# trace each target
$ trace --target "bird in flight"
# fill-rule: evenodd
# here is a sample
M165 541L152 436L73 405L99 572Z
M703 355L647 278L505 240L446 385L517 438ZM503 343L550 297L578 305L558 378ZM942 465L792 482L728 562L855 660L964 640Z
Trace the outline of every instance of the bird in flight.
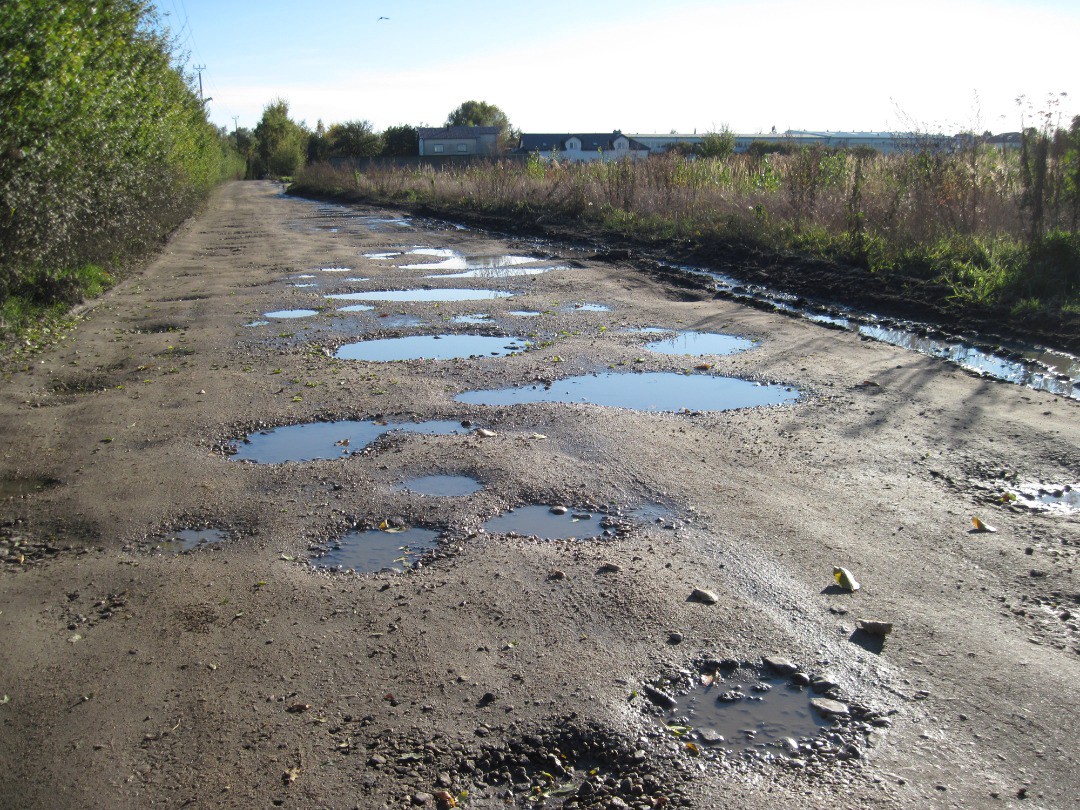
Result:
M390 18L385 16L380 16L377 20L377 21L390 20Z

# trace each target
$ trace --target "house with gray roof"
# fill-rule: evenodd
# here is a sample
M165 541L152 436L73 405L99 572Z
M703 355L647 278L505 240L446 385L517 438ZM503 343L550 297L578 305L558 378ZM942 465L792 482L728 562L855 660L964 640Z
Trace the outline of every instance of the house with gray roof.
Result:
M525 154L537 154L546 159L580 162L602 160L609 161L627 158L634 159L648 156L650 148L617 130L609 133L522 134L519 147L514 152Z
M500 131L498 127L454 126L434 127L418 127L419 156L473 156L480 155L493 156L498 153L498 136Z

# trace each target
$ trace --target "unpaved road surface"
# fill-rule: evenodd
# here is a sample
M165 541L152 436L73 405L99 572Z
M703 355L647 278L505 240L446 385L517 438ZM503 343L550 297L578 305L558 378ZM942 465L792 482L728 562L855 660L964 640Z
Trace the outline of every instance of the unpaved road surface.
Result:
M176 235L156 262L100 299L66 338L8 373L0 388L0 554L0 806L5 808L230 807L747 807L1073 807L1080 792L1076 731L1080 718L1079 517L991 503L1008 481L1076 484L1080 478L1080 402L974 377L940 361L728 302L570 246L513 243L482 233L288 198L266 182L224 186L204 214ZM716 675L714 684L778 655L847 707L850 715L788 754L775 747L745 756L676 708L662 726L656 704ZM726 375L798 388L799 402L765 408L654 413L584 404L467 405L454 399L461 391L533 385L592 372L683 372ZM300 463L246 463L230 455L236 440L261 428L339 419L470 423L452 435L388 432L369 447L335 445L341 457ZM353 528L375 529L382 523L440 531L439 553L408 573L328 573L308 560ZM449 332L529 337L532 348L509 356L385 363L334 359L339 346L359 339ZM593 540L542 540L481 530L489 518L531 503L608 515L609 536ZM396 254L421 245L474 257L540 255L565 269L520 277L427 279ZM512 299L374 304L374 310L339 313L327 293L428 286L511 290ZM748 352L703 358L648 352L642 326L725 332L758 341ZM457 498L418 495L395 486L432 473L473 476L485 488ZM179 529L219 529L225 541L179 554L161 543ZM834 586L833 566L847 567L863 585L854 595ZM893 623L885 639L854 631L866 619ZM263 318L263 313L304 307L321 311L305 319ZM974 514L998 531L971 533ZM713 592L715 604L689 599L695 589ZM477 325L453 317L489 314Z

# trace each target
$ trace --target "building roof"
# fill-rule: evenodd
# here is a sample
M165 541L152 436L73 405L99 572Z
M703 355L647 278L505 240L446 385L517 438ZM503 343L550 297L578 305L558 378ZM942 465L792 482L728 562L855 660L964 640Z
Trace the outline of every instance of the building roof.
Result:
M418 138L430 139L445 138L449 139L476 138L487 135L499 135L500 127L488 126L447 126L445 127L418 127Z
M581 141L581 151L586 152L602 150L609 151L614 150L614 141L622 136L628 140L630 149L648 151L648 147L617 130L610 133L567 133L545 134L521 134L520 145L517 151L530 153L537 152L545 153L555 151L565 151L567 141L574 137Z

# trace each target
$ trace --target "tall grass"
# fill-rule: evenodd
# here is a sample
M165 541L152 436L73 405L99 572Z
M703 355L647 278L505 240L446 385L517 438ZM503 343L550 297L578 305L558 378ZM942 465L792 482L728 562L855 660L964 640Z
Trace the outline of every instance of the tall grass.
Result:
M721 239L773 250L790 250L850 264L898 285L907 280L931 281L947 291L941 306L1067 310L1080 305L1080 242L1075 231L1075 190L1067 182L1080 156L1063 150L1045 160L1046 186L1037 234L1032 232L1031 186L1019 150L1003 150L973 143L958 153L857 154L811 147L785 154L743 154L714 159L667 154L635 162L554 163L535 157L525 163L497 162L441 171L374 167L362 173L323 164L311 165L296 179L298 193L329 194L384 203L404 202L588 225L632 238L688 240Z

